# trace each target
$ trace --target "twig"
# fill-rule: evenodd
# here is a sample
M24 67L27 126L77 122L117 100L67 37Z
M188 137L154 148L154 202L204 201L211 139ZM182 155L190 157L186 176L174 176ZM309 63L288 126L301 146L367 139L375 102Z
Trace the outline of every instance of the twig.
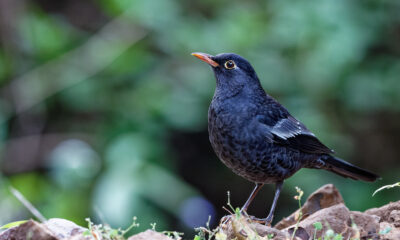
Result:
M19 191L11 186L9 188L12 194L28 209L40 222L44 222L47 221L45 217L26 199Z
M232 215L235 213L232 212L224 206L222 206L222 210L223 209Z
M386 185L381 187L375 191L372 195L373 196L377 193L385 189L388 189L396 187L400 187L400 182L397 182L397 183L389 185Z

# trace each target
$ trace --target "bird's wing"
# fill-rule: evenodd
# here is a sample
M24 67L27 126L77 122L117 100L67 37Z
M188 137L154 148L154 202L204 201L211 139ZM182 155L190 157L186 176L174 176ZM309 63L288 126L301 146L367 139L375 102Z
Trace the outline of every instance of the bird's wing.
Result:
M271 132L280 138L285 140L289 138L294 137L301 134L310 136L315 137L315 135L306 128L302 123L291 116L289 114L289 116L280 120L276 122L276 124L272 127Z
M300 122L293 117L289 115L285 118L283 118L278 121L270 128L270 132L272 133L274 142L285 145L294 149L309 153L320 154L331 154L335 152L327 147L317 139L315 135L306 128L305 125Z

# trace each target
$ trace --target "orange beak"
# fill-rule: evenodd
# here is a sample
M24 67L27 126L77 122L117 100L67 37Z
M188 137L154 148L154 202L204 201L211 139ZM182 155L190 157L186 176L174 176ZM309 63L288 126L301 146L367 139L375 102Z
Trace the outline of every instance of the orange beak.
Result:
M220 66L219 65L219 64L210 58L212 57L212 56L208 54L204 53L197 52L190 54L209 64L214 67Z

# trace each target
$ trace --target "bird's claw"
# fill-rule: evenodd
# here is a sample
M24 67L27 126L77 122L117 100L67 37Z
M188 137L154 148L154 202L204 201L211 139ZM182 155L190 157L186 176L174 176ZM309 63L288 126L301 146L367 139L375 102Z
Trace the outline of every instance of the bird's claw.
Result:
M248 217L251 221L266 225L267 226L271 226L271 223L273 221L267 218L258 218L254 216L248 216Z
M254 216L250 215L244 210L242 209L240 212L243 216L249 218L251 221L259 223L264 224L267 226L271 226L272 220L272 218L268 216L267 218L258 218Z
M246 218L250 219L251 221L266 225L267 226L271 226L272 220L273 219L269 216L265 218L258 218L254 216L250 215L244 210L240 210L240 215L245 217ZM233 215L227 215L221 218L220 223L223 224L227 224L234 216L235 218L235 214L231 214Z
M222 217L220 221L220 225L225 225L232 219L232 215L226 215Z
M231 215L226 215L221 218L220 223L221 224L227 224L232 218L237 217L237 215L232 213ZM256 217L248 215L248 213L243 209L241 209L239 213L241 217L242 216L245 216L243 217L248 218L252 220L252 219Z

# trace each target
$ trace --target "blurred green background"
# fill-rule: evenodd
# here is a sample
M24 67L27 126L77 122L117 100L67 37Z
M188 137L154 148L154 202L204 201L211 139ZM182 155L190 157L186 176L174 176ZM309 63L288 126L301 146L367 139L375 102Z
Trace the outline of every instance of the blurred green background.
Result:
M193 227L204 225L210 214L212 226L226 213L221 207L227 203L227 190L231 191L231 201L234 206L242 206L254 185L235 175L216 158L208 141L207 126L207 110L216 83L210 68L190 55L194 50L208 53L235 52L246 58L253 64L267 92L282 103L340 157L380 174L384 179L372 184L345 179L324 171L302 170L287 181L277 209L276 222L297 208L295 186L301 187L307 195L324 184L333 183L338 187L350 209L361 210L399 200L400 190L388 190L371 197L373 191L383 185L399 181L400 161L400 2L387 0L238 1L136 0L0 0L0 149L1 153L0 194L0 224L31 217L30 213L10 194L8 187L13 185L48 218L61 217L85 225L85 218L90 217L97 223L107 223L114 227L126 227L136 215L141 229L149 228L156 221L158 230L179 230L193 235ZM259 217L265 217L273 196L273 186L266 186L248 212Z

